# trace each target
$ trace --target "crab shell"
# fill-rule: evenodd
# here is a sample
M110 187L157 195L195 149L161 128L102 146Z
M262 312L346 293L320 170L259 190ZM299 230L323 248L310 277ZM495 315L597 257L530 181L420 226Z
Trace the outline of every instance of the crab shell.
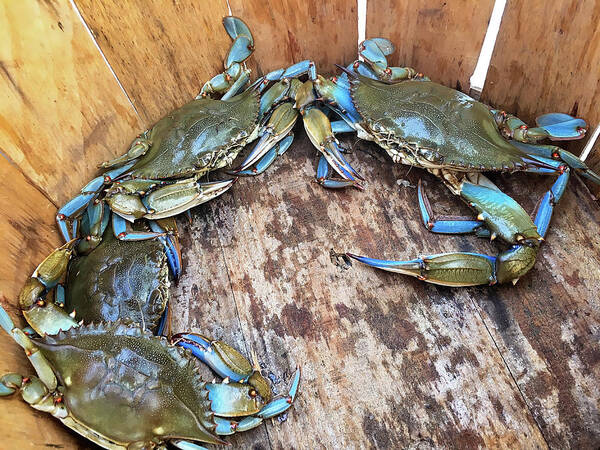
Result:
M386 84L358 75L356 79L351 79L351 94L354 105L361 117L362 137L376 142L385 149L397 163L404 158L406 164L427 168L447 168L452 170L473 172L515 170L524 168L523 158L524 153L503 138L488 107L460 92L430 81L405 81L394 84Z
M173 438L212 443L224 443L213 434L215 426L206 388L198 373L195 361L183 349L171 345L163 338L156 337L134 324L113 323L77 327L34 342L50 363L59 381L62 398L68 414L60 420L67 426L105 448L152 448Z
M111 227L108 227L99 246L87 255L73 258L70 262L66 282L65 307L67 311L76 311L76 320L83 320L87 323L92 322L112 322L122 319L128 319L136 323L144 324L147 329L154 330L160 321L169 299L169 272L167 260L163 245L159 240L122 241L115 238Z
M188 176L194 174L201 175L209 171L223 167L233 160L257 129L260 103L258 90L249 89L244 93L226 101L204 98L193 100L164 117L149 131L147 136L151 143L149 150L139 158L129 172L133 177L166 179Z

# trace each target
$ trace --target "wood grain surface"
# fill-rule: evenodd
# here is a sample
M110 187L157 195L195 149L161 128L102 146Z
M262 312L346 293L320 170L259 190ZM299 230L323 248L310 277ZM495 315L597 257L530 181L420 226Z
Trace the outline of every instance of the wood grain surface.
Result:
M469 0L455 0L451 1L439 0L368 0L367 5L367 22L366 37L384 37L389 39L396 45L396 52L390 56L390 64L412 67L428 76L435 81L465 92L469 92L469 80L475 68L493 6L494 0L486 0L474 2Z
M548 112L562 112L575 114L585 119L592 128L600 125L600 78L597 71L600 66L600 1L563 0L555 2L540 0L508 1L506 7L482 96L482 101L507 110L533 125L535 117ZM590 156L588 163L596 170L600 170L600 153L597 149ZM584 142L580 140L580 145L571 148L578 155Z
M63 204L72 196L95 174L98 163L122 152L126 146L141 129L140 123L131 105L119 86L76 13L67 2L39 2L32 0L0 2L0 87L2 94L0 105L0 148L6 157L56 205Z
M173 2L134 0L124 3L118 0L75 0L83 17L95 36L100 47L141 117L145 128L149 127L167 112L193 99L199 92L204 82L223 70L223 62L232 44L220 21L228 12L225 0L196 1L186 0Z
M572 183L558 210L535 268L516 285L462 289L441 288L407 277L377 271L357 264L345 270L330 260L330 249L405 260L417 255L456 250L497 252L499 248L474 237L446 237L429 234L420 222L414 188L402 186L403 179L413 186L423 177L439 214L469 211L435 179L419 170L392 165L374 145L361 143L350 159L369 181L367 191L330 192L312 182L317 159L307 139L299 137L291 149L264 177L240 180L230 193L193 212L193 222L180 221L185 272L174 292L175 330L189 329L226 339L248 354L253 350L282 393L296 364L303 368L301 392L286 421L229 439L236 448L246 448L258 441L266 448L402 448L406 447L505 448L593 448L600 444L598 380L600 376L599 339L600 240L598 236L600 211L579 183ZM495 179L502 188L531 210L552 179L519 174Z
M356 1L338 0L319 1L285 0L228 0L231 6L232 14L240 17L248 23L254 35L256 51L253 58L259 75L310 58L315 61L319 73L328 74L337 71L333 64L347 64L356 59L357 55L358 22Z

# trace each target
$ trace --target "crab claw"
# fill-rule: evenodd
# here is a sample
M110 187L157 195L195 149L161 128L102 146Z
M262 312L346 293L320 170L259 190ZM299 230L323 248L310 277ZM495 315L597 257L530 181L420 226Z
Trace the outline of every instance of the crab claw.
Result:
M324 156L333 169L345 180L354 182L358 189L362 187L358 180L364 181L364 178L353 169L343 156L338 143L333 133L329 119L322 111L317 108L312 108L305 111L303 118L305 128L310 139L313 144Z
M222 378L227 378L234 382L247 383L253 387L266 402L270 401L272 394L268 383L257 370L254 370L248 360L235 349L222 341L214 340L198 334L192 333L180 333L172 337L171 341L180 346L189 349L199 359L209 367Z
M280 141L286 137L295 124L298 114L290 103L283 103L274 110L268 122L265 127L263 134L259 141L251 152L238 168L230 172L236 174L247 169L259 160Z

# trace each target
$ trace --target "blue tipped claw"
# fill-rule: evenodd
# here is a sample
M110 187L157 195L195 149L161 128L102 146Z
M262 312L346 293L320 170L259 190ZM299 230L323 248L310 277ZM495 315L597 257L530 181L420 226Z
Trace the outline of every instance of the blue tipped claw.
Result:
M547 131L551 140L565 140L578 139L584 137L587 128L587 124L584 120L561 113L551 113L540 116L536 120L537 126Z

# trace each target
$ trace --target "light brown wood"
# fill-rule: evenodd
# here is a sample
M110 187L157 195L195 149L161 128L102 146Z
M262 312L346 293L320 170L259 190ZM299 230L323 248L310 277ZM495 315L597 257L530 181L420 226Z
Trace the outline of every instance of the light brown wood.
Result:
M4 94L0 106L0 148L17 167L56 204L60 205L70 198L97 172L96 167L99 162L123 152L141 127L133 109L102 58L80 20L67 2L39 2L28 0L1 3L0 8L0 88Z
M511 112L529 123L534 123L535 117L548 112L562 112L575 114L585 119L593 127L600 125L600 111L598 104L600 97L600 79L597 74L600 63L600 1L590 1L564 0L552 2L533 0L528 2L508 1L506 7L482 96L483 101ZM600 154L596 150L587 162L596 170L600 170ZM578 154L584 142L580 141L580 145L569 147Z
M97 1L77 0L76 3L84 19L94 34L100 47L144 122L144 127L149 127L167 112L193 99L207 80L223 70L223 62L232 42L221 24L222 17L228 14L225 0L198 1L187 0L174 2L136 0L125 3L118 0Z
M356 59L358 32L356 2L343 0L316 1L288 0L230 0L232 13L247 22L253 32L256 47L254 59L258 67L257 73L262 74L307 59L314 60L319 73L326 74L336 72L335 64L346 64Z
M22 175L18 168L10 164L4 157L0 156L0 180L3 180L0 192L0 245L3 255L3 261L0 267L0 302L17 324L24 325L16 301L17 295L23 284L37 266L60 242L54 222L55 206ZM58 421L48 419L46 414L33 410L18 397L12 399L3 399L0 417L0 427L5 448L42 448L49 444L60 443L71 448L81 441L66 431ZM0 373L17 372L26 375L33 375L33 370L23 352L4 332L0 329Z
M494 2L490 0L477 1L461 0L446 1L440 0L368 0L367 5L367 22L366 37L384 37L389 39L396 45L396 51L389 59L391 64L412 67L428 76L435 81L466 92L469 92L469 80L475 68Z

